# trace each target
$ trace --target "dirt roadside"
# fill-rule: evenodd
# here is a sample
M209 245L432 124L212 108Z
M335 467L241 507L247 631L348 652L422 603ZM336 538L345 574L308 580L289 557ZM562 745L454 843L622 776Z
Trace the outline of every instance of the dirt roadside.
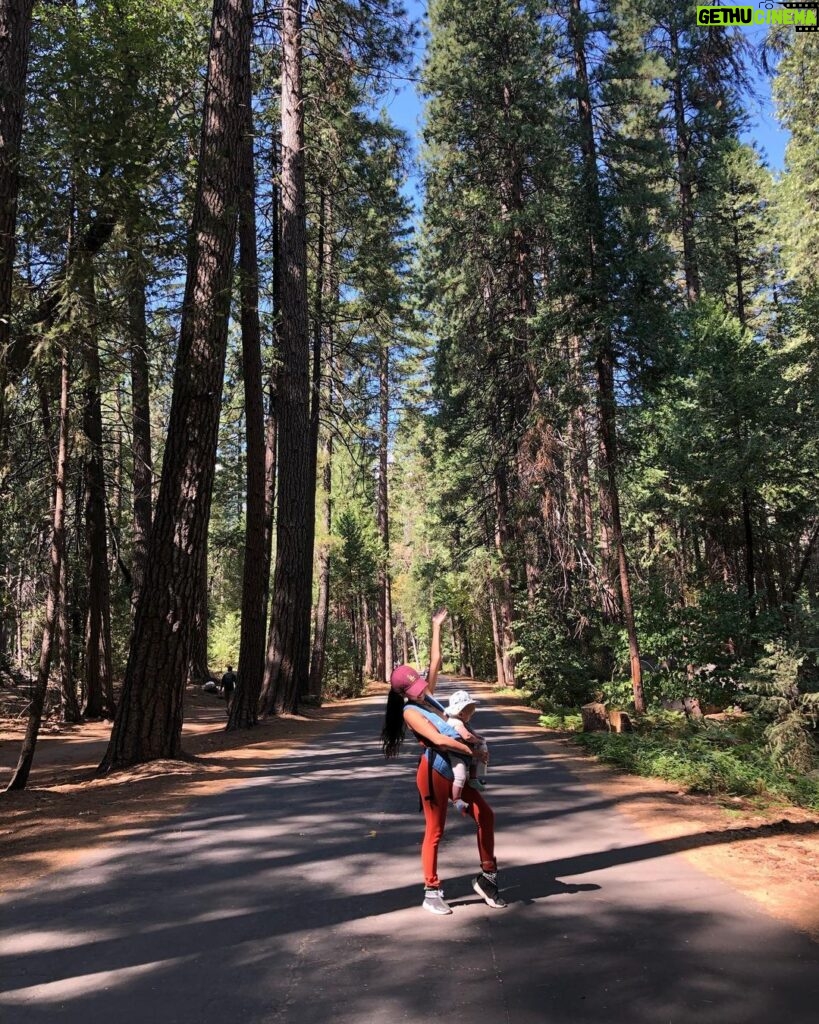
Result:
M2 793L16 763L25 725L18 717L0 717L0 848L2 855L0 894L18 891L48 873L64 868L98 847L157 824L182 811L193 798L223 791L238 781L262 773L270 761L320 737L356 707L357 700L341 701L294 716L263 721L255 729L225 733L225 702L196 688L186 692L183 744L188 760L159 761L105 777L96 777L96 769L106 749L111 726L109 722L89 722L75 727L47 722L38 743L35 760L26 791Z
M225 790L237 781L263 772L270 761L318 738L356 708L358 700L342 701L292 717L262 722L256 729L228 734L224 732L225 708L219 698L195 690L187 693L184 745L190 760L157 762L105 778L95 778L95 769L104 752L111 724L91 723L73 727L48 724L41 739L28 789L22 793L0 794L0 844L3 860L0 893L12 893L53 871L66 867L93 849L152 826L183 810L193 798ZM670 783L621 774L579 751L565 736L541 729L537 711L468 681L484 702L503 710L514 732L539 746L545 757L562 761L591 788L672 852L683 852L699 869L719 878L763 905L766 910L819 939L819 816L787 805L767 805L740 798L718 799L686 793ZM0 788L6 783L18 755L23 726L19 719L0 717ZM385 692L377 686L370 693Z
M717 798L688 792L660 779L638 777L619 772L577 748L568 735L543 729L538 724L538 711L486 690L486 700L508 716L516 733L537 744L548 759L559 760L584 782L671 852L682 852L697 868L723 881L760 903L768 912L808 933L819 943L819 816L800 808L736 797Z

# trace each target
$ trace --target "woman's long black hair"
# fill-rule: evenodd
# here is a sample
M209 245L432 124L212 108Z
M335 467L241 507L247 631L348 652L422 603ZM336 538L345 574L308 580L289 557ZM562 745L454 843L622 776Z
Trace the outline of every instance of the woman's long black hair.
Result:
M381 742L385 758L391 758L398 755L405 736L405 727L403 714L405 702L403 696L392 688L388 695L384 723L381 735Z

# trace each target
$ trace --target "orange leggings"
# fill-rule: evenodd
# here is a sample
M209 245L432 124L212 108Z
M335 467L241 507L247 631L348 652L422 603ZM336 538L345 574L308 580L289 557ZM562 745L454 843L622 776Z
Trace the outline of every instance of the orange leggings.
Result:
M448 807L452 789L452 782L436 771L431 772L435 803L428 800L430 773L426 758L421 757L417 773L417 784L425 817L425 831L422 849L422 866L426 888L440 888L440 882L437 871L437 859L439 843L444 833ZM487 871L495 871L497 866L494 854L494 813L491 807L476 790L467 784L461 798L469 804L469 813L477 824L477 839L481 868Z

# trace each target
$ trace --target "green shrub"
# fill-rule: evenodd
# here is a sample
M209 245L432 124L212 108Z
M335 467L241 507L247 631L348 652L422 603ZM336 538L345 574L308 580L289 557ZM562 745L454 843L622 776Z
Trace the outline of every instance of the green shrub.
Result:
M217 671L223 671L226 664L238 665L238 660L240 644L240 614L236 611L230 611L211 625L209 629L208 642L208 657L210 666L215 666Z
M515 625L516 644L512 652L517 657L516 670L517 678L532 694L533 702L547 710L562 706L578 706L590 699L598 685L594 678L595 669L594 660L585 638L581 640L569 622L556 617L551 601L538 600Z
M766 725L764 735L771 758L782 767L804 772L809 772L816 762L817 746L812 734L819 720L819 693L805 690L806 681L802 668L810 663L813 652L787 641L772 641L765 646L766 654L758 660L746 676L743 704L751 709Z
M350 623L345 620L330 619L328 623L325 655L326 659L323 686L323 695L333 698L341 699L359 696L363 693L364 681L358 653Z
M660 777L686 786L694 791L714 794L757 795L781 798L802 806L819 810L819 782L805 775L787 771L773 763L767 751L764 731L759 722L749 717L743 720L722 725L693 726L667 721L659 731L647 729L643 723L641 731L630 734L586 733L578 735L577 741L604 761L634 774Z

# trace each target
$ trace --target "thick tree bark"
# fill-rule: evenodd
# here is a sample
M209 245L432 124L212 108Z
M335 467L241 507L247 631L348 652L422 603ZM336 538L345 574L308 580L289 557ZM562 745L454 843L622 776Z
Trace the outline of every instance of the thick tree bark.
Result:
M497 602L498 630L503 667L504 685L512 687L516 686L515 660L511 650L515 643L513 625L515 618L514 599L508 561L509 533L508 527L509 511L508 486L505 473L501 468L495 474L494 487L495 521L494 544L499 563L499 576L496 587Z
M360 626L364 657L363 660L363 674L365 678L369 679L373 678L374 672L374 662L372 640L372 635L369 610L369 605L366 596L362 596L361 601L361 607Z
M308 694L312 700L320 702L325 663L331 575L332 479L333 436L327 429L322 446L322 468L321 516L323 535L317 554L318 592L314 618L314 632L310 664ZM322 226L319 250L320 256L317 286L317 325L320 347L325 349L327 362L326 393L322 396L324 408L331 409L333 402L333 358L334 332L332 304L336 299L337 286L333 269L333 223L331 203L322 197ZM314 400L321 394L320 377L314 371ZM320 406L316 405L315 427L318 435Z
M19 184L18 164L21 141L26 78L30 46L33 0L0 0L0 436L4 430L5 365L9 340L17 207Z
M280 146L277 138L273 141L273 177L271 201L272 291L273 337L274 360L268 370L268 405L265 426L266 453L265 458L265 577L264 605L266 621L269 604L270 580L276 489L278 429L277 408L277 386L275 364L280 348L280 315L281 307L280 294L281 248L280 213L281 191L279 182L280 168Z
M567 465L568 487L570 507L570 520L573 532L587 558L593 560L594 529L590 482L585 397L580 339L574 334L569 340L567 357L571 367L571 374L576 395L568 424L569 455L566 461Z
M4 469L6 426L5 404L10 333L12 287L14 271L16 222L19 185L18 163L21 143L26 76L30 46L33 0L0 0L0 471ZM0 537L4 525L0 521ZM0 658L4 652L0 645Z
M245 542L238 679L229 714L227 730L256 726L258 718L258 704L263 682L266 632L265 571L265 504L266 464L265 419L261 351L261 333L259 315L259 282L255 213L256 193L250 84L250 55L248 51L246 69L248 122L242 149L242 184L239 229L239 255L242 353L245 400L247 485Z
M121 545L121 531L123 507L123 444L122 421L122 393L120 381L117 380L114 393L114 407L115 422L113 428L112 444L113 450L113 475L110 514L110 525L113 541L109 562L109 576L117 567L117 558Z
M84 341L85 399L83 426L86 439L86 453L84 469L85 489L86 569L88 584L88 603L86 611L86 644L85 648L86 700L83 712L85 717L113 716L114 710L111 646L110 581L107 546L106 494L103 450L100 365L96 321L96 296L90 261L83 261L80 270L82 277L81 287L87 302L87 315L91 318Z
M490 583L489 607L495 657L497 685L503 687L507 686L504 672L503 655L496 604L496 600L493 592L494 588L494 583Z
M601 440L601 453L604 460L611 514L612 530L618 563L622 613L628 637L630 656L632 686L636 711L639 715L646 711L642 685L642 671L640 649L636 628L630 584L630 573L623 535L619 503L619 492L616 473L617 461L616 420L612 358L607 350L598 357L598 387Z
M199 685L211 680L217 681L217 676L211 672L208 661L209 603L211 584L208 574L208 553L206 545L201 548L199 555L201 562L197 575L198 581L194 597L189 610L190 622L190 653L187 677L188 682Z
M67 552L63 551L60 568L60 575L58 621L61 708L61 718L68 723L78 723L81 719L81 713L77 696L75 678L73 673L71 643L71 626L68 610Z
M313 530L305 521L306 510L314 509L316 477L310 478L309 430L310 426L310 355L306 269L305 178L302 73L301 0L284 0L282 8L282 76L281 113L282 118L281 363L277 400L279 436L279 484L276 564L274 573L273 606L261 709L264 714L294 713L297 709L299 692L307 688L309 668L312 584Z
M580 0L571 0L570 35L573 47L578 87L578 111L584 167L583 185L586 201L589 271L592 301L599 306L594 333L595 366L597 378L598 423L600 434L600 450L603 472L601 482L601 503L610 517L612 540L616 551L622 604L622 613L629 641L632 686L636 711L641 714L645 709L639 643L636 631L630 585L630 576L621 523L617 474L616 404L614 388L614 355L610 333L604 322L608 297L602 271L603 247L603 212L601 203L591 98L589 86Z
M55 494L50 558L51 566L46 606L46 617L41 648L39 666L26 732L16 768L6 790L24 790L32 765L47 691L60 598L61 571L65 553L65 495L67 471L69 420L69 388L70 368L68 351L63 349L61 355L61 373L58 442L55 472Z
M389 420L390 405L389 382L389 354L387 341L381 341L379 348L379 420L378 477L376 495L376 508L377 526L381 550L378 567L378 597L377 610L376 675L379 680L387 681L393 669L393 638L389 560L390 554L388 471Z
M328 434L323 445L323 450L321 511L323 534L317 557L318 591L314 623L314 633L310 665L309 696L320 702L326 657L327 630L329 617L331 566L330 536L332 528L332 467L333 445L332 436Z
M251 18L249 0L215 0L209 49L201 148L173 395L160 487L150 541L145 581L138 603L123 690L110 743L101 767L105 770L180 754L184 689L191 655L191 609L202 584L202 551L206 551L223 381L238 206L241 144L246 124L245 52L250 45Z
M129 250L128 300L132 409L133 492L132 501L133 513L131 570L132 582L132 610L135 610L144 579L151 525L153 471L150 422L150 375L147 336L146 303L146 281L141 255L137 246Z

